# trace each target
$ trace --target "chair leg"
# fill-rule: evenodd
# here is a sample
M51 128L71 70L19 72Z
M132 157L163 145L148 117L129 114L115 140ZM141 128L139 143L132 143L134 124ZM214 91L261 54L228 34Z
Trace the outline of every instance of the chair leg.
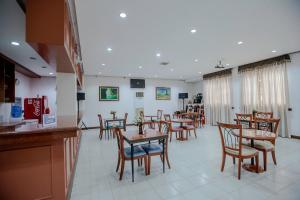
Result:
M145 174L147 177L148 173L148 160L146 155L144 158L144 164L145 168L144 166L145 170Z
M231 157L233 158L233 163L235 166L235 157Z
M274 164L277 165L276 157L275 154L275 150L272 150L271 152Z
M170 132L170 141L169 139L170 143L172 139L172 132Z
M265 151L263 151L263 155L264 167L264 171L268 170L267 169L267 152Z
M197 138L196 129L194 129L194 133L196 139Z
M165 155L167 163L169 170L171 168L170 163L168 157L168 153L166 151Z
M148 175L150 175L151 161L151 156L148 156Z
M122 180L123 175L124 171L125 164L125 160L122 159L121 164L121 170L119 180Z
M256 173L259 173L259 155L258 153L256 157L255 155L256 169Z
M100 140L102 140L103 133L104 132L100 130L99 135Z
M120 155L118 153L118 161L117 165L116 172L118 172L120 164Z
M226 155L227 154L223 153L222 158L221 168L221 172L225 171L224 170L225 163L226 159Z
M241 158L239 158L238 161L238 178L240 181L241 173Z

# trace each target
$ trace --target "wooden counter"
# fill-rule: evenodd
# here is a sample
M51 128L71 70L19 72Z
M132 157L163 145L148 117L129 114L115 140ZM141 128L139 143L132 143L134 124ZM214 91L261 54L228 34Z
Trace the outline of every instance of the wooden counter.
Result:
M0 129L0 200L13 199L17 200L20 199L24 200L31 199L52 199L63 200L68 198L71 188L78 152L81 132L77 125L75 116L67 116L63 117L58 117L56 126L44 127L42 125L24 124L17 124L7 129Z

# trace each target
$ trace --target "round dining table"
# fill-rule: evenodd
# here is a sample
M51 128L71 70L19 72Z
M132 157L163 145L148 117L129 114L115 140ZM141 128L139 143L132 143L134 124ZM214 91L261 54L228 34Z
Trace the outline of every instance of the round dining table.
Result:
M171 122L175 123L179 123L181 128L185 129L183 128L185 128L184 124L194 123L193 122L193 120L189 119L180 118L176 119L172 119ZM176 140L184 141L188 140L188 137L184 137L183 134L183 132L179 132L179 137L175 139L178 139Z
M253 149L254 147L254 140L261 140L274 141L276 138L276 134L272 132L262 130L252 129L242 129L242 137L246 139L250 140L250 145ZM254 163L254 158L251 158L251 163L244 163L243 166L244 169L251 172L255 172L256 174L256 167ZM263 168L260 165L259 167L259 173L260 173L264 172ZM239 131L237 130L233 133L235 133L235 135L239 136Z

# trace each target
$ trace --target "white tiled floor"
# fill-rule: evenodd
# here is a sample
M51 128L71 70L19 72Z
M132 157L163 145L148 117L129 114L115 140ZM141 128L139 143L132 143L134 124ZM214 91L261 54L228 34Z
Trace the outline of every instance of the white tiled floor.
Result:
M115 140L104 140L100 141L98 138L98 130L90 130L83 133L76 172L73 187L71 200L92 200L96 199L101 200L157 200L166 199L170 200L229 199L241 199L245 200L250 199L269 199L300 200L300 140L278 138L276 145L276 152L278 165L274 166L270 155L268 162L268 171L261 174L252 173L242 170L241 180L237 180L237 166L234 166L231 158L227 158L224 172L220 173L221 151L221 146L218 132L216 127L207 127L197 130L198 138L196 139L192 136L188 141L184 142L177 141L173 138L169 146L169 155L172 169L166 168L166 173L162 174L162 164L159 158L152 158L151 176L145 176L143 167L137 167L137 163L135 163L135 182L131 183L131 167L130 162L126 162L123 180L118 180L119 174L115 172L117 157L117 145ZM260 163L262 164L262 156L260 153Z

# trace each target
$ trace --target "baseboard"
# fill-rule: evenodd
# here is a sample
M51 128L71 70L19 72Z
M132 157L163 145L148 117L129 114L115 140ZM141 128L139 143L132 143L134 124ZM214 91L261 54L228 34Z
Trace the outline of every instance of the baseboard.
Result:
M296 135L291 135L291 138L296 139L300 139L300 136Z

